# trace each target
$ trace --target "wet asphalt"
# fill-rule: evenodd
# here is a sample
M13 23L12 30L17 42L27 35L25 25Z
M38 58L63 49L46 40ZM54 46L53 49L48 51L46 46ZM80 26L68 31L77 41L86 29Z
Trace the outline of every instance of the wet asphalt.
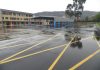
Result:
M42 53L27 57L28 58L23 58L18 60L9 62L4 64L0 64L0 70L48 70L48 69L54 61L62 51L63 50L65 46L64 47L58 48L48 51ZM100 49L100 48L97 44L97 43L94 38L90 37L92 38L85 39L87 40L83 40L80 41L81 45L75 45L77 46L70 45L68 48L57 63L53 69L54 70L69 70L69 68L73 67L73 66L87 57L99 49ZM17 58L23 56L33 53L43 50L50 48L56 47L64 44L66 44L70 41L66 41L64 35L62 34L56 37L51 40L48 41L33 48L27 51L12 58L13 60L13 58ZM100 70L100 53L99 53L94 56L94 57L90 59L86 62L77 68L76 70ZM25 49L34 45L38 43L33 43L35 44L27 44L13 48L3 49L0 50L0 60L1 60L14 54ZM85 37L86 38L92 36L92 33L89 34L91 35L87 35ZM41 40L38 41L41 41L49 38L45 38ZM86 30L85 32L84 30L83 35L84 33L86 34ZM21 42L24 43L24 41ZM83 39L84 39L84 37L82 38ZM23 46L25 47L22 47Z

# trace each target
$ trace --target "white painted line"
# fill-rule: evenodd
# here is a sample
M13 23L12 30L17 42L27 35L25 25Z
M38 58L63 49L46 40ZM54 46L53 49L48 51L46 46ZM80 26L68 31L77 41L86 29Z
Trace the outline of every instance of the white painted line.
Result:
M34 42L21 44L10 46L4 47L0 47L0 50L11 48L15 48L18 47L16 48L21 47L26 47L21 45L26 45L30 44L30 45L38 43L36 42L41 42L39 41L34 41Z
M35 36L24 39L20 38L16 39L18 40L13 42L7 43L2 44L4 45L0 45L0 47L3 46L1 47L5 46L9 46L8 45L16 43L20 41L25 41L26 40L26 42L28 38L29 39L33 39L33 37L36 38L34 37Z
M68 44L63 44L65 45L61 45L56 47L46 49L33 53L23 56L12 59L1 62L0 64L2 64L14 61L28 57L38 54L48 51L59 48L61 48L67 45ZM86 40L92 37L88 37L83 39L80 41ZM74 43L73 41L72 43Z
M29 50L32 49L32 48L44 43L48 41L53 39L54 38L60 34L58 34L50 38L39 43L33 46L23 50L19 52L8 57L0 61L1 62L7 60L16 56Z

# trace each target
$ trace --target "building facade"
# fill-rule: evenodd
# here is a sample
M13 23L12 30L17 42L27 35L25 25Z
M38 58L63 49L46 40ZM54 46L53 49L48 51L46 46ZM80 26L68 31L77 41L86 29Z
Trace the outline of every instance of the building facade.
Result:
M59 17L47 17L41 16L43 17L39 16L41 17L35 17L33 18L34 22L34 24L46 26L53 28L57 28L66 27L72 27L74 22L73 20L67 18Z
M54 18L52 17L35 17L31 20L35 21L32 23L34 24L46 26L49 26L51 24L49 23L54 23Z
M0 9L0 27L5 27L5 26L9 28L10 27L18 27L25 26L23 27L30 25L30 26L34 26L34 24L36 25L47 26L45 27L55 28L68 27L72 27L73 25L73 20L66 18L61 17L57 17L43 16L33 17L33 14L31 13L29 13L17 11L10 10Z
M72 27L73 27L74 23L74 20L68 18L62 17L54 17L54 22L53 27L56 28L67 27L65 28Z
M7 27L12 26L17 26L26 25L33 22L32 18L33 16L33 14L31 13L22 12L9 10L1 9L0 10L0 25L7 26Z

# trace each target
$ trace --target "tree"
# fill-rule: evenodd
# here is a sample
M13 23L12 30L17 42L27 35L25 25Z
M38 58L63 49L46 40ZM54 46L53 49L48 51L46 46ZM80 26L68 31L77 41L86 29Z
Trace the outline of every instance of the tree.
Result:
M79 18L82 14L84 8L83 4L87 1L85 0L73 0L73 3L72 4L68 4L66 10L65 11L65 15L70 17L70 18L74 16L75 20L74 19L75 22L74 27L77 28L78 28L78 24L75 23L79 20Z
M85 0L73 0L73 4L68 4L66 10L65 11L65 15L71 17L73 16L77 19L75 20L79 20L79 18L82 14L84 8L83 4L87 1Z
M100 21L100 12L95 16L94 16L93 20L96 21Z

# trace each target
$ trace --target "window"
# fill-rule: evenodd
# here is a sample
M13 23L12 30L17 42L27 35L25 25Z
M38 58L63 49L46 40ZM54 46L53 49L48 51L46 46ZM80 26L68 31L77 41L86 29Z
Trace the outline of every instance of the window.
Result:
M4 17L1 18L4 19Z
M23 20L21 17L20 20Z
M5 19L8 19L8 17L5 17Z
M6 12L3 11L2 14L5 15L6 15Z
M28 14L26 14L26 17L28 17Z
M13 13L14 17L16 14L17 13Z
M28 20L28 18L23 19L26 20Z
M9 18L12 20L16 20L16 18L14 17Z
M18 15L20 16L20 12Z
M12 15L12 13L10 12L8 12L8 15Z
M16 19L19 20L19 18Z

